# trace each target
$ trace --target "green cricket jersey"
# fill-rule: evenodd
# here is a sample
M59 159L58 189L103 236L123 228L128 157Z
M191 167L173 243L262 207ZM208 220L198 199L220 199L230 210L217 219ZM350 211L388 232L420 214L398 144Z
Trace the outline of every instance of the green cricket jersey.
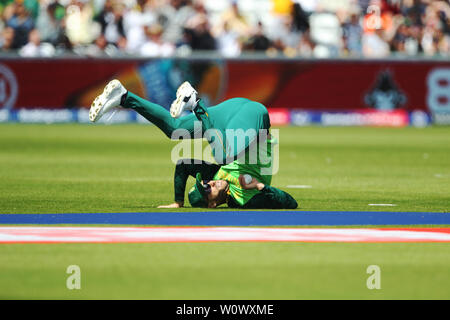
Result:
M260 192L256 189L246 190L242 188L239 182L239 176L242 174L247 174L268 186L270 186L272 178L271 170L272 162L272 145L278 142L273 138L272 138L260 144L258 144L256 149L252 148L247 151L244 158L236 160L229 164L221 167L214 177L214 180L226 180L229 184L229 193L239 205L244 205L254 196ZM256 160L256 163L249 163L252 157ZM262 169L266 169L267 172L262 172ZM253 150L256 152L252 154Z

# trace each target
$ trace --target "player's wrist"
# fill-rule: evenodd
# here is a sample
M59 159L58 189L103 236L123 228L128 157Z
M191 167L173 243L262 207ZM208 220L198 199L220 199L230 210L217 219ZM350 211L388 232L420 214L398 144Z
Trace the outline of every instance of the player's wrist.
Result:
M184 201L176 201L174 202L180 206L178 207L183 207L184 205Z
M264 189L265 185L262 183L260 182L256 184L256 187L258 191L262 191L260 190Z

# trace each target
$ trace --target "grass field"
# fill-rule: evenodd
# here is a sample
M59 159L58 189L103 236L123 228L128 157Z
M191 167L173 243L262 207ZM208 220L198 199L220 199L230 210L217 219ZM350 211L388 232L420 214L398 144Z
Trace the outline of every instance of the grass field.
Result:
M426 243L401 244L287 243L179 243L173 244L28 244L0 245L0 299L19 298L41 299L49 298L238 299L450 299L450 248L448 244ZM156 210L157 205L170 203L173 199L173 164L170 159L171 148L177 143L169 140L154 127L142 125L32 125L4 124L0 127L0 213L15 213L147 212ZM298 210L391 211L449 212L450 196L450 128L436 127L421 129L285 127L280 129L280 169L273 179L273 185L290 192L299 203ZM78 264L82 272L82 289L69 291L65 286L67 265ZM366 286L366 268L374 263L382 269L381 290L368 290ZM396 207L369 207L368 203L393 203ZM311 189L286 189L287 185L312 185Z
M173 173L175 165L171 161L171 150L177 143L166 138L156 127L141 125L105 126L73 125L13 125L0 125L0 174L2 181L0 188L0 213L135 212L154 210L157 205L173 202ZM448 212L450 199L450 128L404 129L346 128L298 128L288 127L280 129L280 169L273 179L273 185L286 190L298 200L300 210L343 210L354 211L377 210L439 212ZM394 203L397 207L369 207L368 203ZM311 189L284 189L288 185L312 185Z
M450 257L448 244L349 244L335 243L325 244L303 243L177 243L173 244L63 244L43 245L37 244L21 245L0 245L0 289L0 298L27 299L185 299L398 299L450 299L449 275ZM66 289L67 266L77 264L81 270L81 290L70 290ZM366 272L367 266L376 264L381 267L381 290L367 290L366 281L369 276Z

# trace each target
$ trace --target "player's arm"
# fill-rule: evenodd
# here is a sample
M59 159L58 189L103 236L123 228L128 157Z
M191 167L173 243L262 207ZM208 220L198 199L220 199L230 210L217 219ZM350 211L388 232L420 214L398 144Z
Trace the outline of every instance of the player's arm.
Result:
M251 182L247 184L245 182L244 176L240 174L239 181L241 185L244 189L256 189L260 192L247 202L244 207L256 209L260 208L273 209L296 209L298 205L297 201L289 194L286 192L274 187L266 185L253 178Z
M220 169L219 165L210 163L205 161L201 161L193 159L182 159L177 162L175 170L174 179L174 188L175 202L171 204L167 205L158 206L158 208L180 208L184 206L184 199L186 187L186 183L189 176L195 177L199 171L202 175L203 179L208 180L212 180L216 172Z

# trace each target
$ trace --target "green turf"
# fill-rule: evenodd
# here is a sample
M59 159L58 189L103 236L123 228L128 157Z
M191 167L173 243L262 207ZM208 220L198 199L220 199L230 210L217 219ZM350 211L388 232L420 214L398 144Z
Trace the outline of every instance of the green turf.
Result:
M450 299L450 252L448 244L441 244L271 243L178 243L174 244L28 244L0 245L0 299L91 298L205 299ZM178 142L171 142L154 127L142 125L30 125L0 124L0 213L135 212L155 211L157 205L172 202L173 164L170 160L170 151ZM299 210L407 211L449 212L450 194L450 128L440 127L417 129L287 127L280 130L280 169L273 179L273 184L291 193L300 202ZM78 291L66 289L66 267L73 264L80 265L82 274L82 289ZM366 288L367 266L376 264L381 267L381 290L370 290ZM395 203L397 207L369 207L368 203ZM286 185L311 185L312 189L286 189Z
M168 140L156 127L143 125L31 125L5 124L0 126L0 205L0 213L135 212L155 211L157 205L170 203L173 199L173 177L174 165L171 160L171 150L178 143ZM322 128L314 127L302 128L289 127L280 129L280 169L273 179L273 185L285 189L299 201L299 210L405 211L448 212L450 200L450 128L440 127L421 129L408 128L400 129L374 128ZM397 207L369 207L368 203L394 203ZM313 189L286 189L286 185L311 185Z
M0 245L0 299L186 299L415 299L450 299L450 286L449 275L450 255L447 244L371 244L255 243L203 243L197 244L180 243L176 244L104 244ZM66 272L68 265L78 265L81 270L81 290L67 290L66 281L69 276ZM368 290L366 283L370 275L366 273L368 265L378 265L381 271L380 278L381 289Z

